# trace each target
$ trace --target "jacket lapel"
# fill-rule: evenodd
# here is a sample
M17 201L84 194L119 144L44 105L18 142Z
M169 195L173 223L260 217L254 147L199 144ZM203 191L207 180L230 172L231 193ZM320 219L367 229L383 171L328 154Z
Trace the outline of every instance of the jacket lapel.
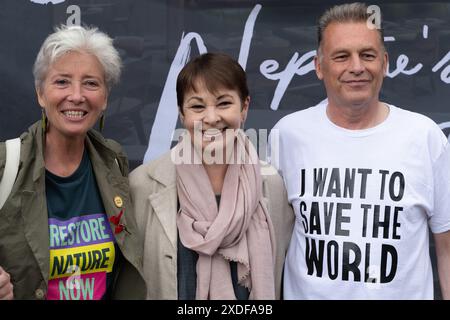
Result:
M176 224L177 208L177 199L176 180L175 167L170 158L170 152L165 157L161 158L158 166L154 169L148 172L148 173L152 179L156 180L163 185L159 192L151 194L149 200L153 208L155 213L172 245L176 250L177 246L177 228Z
M128 189L128 180L119 173L115 175L111 172L112 166L116 165L119 172L119 167L114 163L115 159L113 155L102 154L104 155L100 156L97 151L98 147L96 148L92 145L92 141L87 138L87 148L89 152L89 155L98 187L110 226L118 245L122 247L124 243L124 237L125 231L115 234L115 226L109 219L114 216L118 216L122 208L124 212L120 222L126 225L125 221L128 213L128 209L131 210ZM115 205L114 200L116 197L120 197L123 204L121 208ZM107 150L103 150L104 154Z
M176 187L173 183L172 185L168 186L157 193L149 196L149 199L154 211L162 226L173 247L177 249L177 235L176 218L177 208L176 191Z

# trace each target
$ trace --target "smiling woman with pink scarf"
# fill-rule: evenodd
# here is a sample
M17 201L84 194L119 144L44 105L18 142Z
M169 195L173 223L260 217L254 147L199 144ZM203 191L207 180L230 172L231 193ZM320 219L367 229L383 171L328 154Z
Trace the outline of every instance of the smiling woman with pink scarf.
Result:
M184 67L177 78L177 94L180 118L186 130L176 147L157 160L139 167L129 175L138 228L144 243L143 273L148 287L147 299L280 299L284 258L292 231L294 216L288 202L282 179L272 167L260 163L255 149L241 128L246 118L250 102L245 73L238 63L227 55L208 53L195 58Z

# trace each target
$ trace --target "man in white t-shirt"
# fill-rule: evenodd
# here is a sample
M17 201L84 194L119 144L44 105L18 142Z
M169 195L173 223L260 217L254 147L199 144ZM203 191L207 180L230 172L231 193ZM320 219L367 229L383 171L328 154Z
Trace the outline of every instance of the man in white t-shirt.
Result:
M274 126L279 138L277 146L272 145L272 152L280 152L274 161L283 176L296 216L295 226L285 263L284 299L433 299L433 280L429 249L429 226L435 239L440 283L443 297L450 300L450 153L447 139L437 125L427 117L379 101L379 94L389 59L384 47L381 29L369 28L367 8L364 4L346 4L329 9L319 20L319 47L315 61L317 77L324 82L328 99L315 106L284 117Z

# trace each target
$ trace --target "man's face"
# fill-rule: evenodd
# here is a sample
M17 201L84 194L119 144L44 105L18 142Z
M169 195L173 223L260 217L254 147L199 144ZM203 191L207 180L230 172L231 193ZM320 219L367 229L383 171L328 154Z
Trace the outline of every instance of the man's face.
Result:
M327 26L324 31L321 46L321 51L315 59L316 73L319 79L323 80L326 89L329 102L337 106L354 107L363 107L378 102L379 94L387 66L388 56L384 49L380 40L379 32L375 29L370 30L365 23L359 22L351 22L347 23L332 23Z

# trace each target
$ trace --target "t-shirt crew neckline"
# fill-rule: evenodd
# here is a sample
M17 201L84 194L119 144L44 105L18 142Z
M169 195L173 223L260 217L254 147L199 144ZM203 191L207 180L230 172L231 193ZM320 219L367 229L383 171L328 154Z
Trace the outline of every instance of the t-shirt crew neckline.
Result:
M391 124L394 117L396 111L394 106L386 103L384 103L389 109L388 115L384 121L377 125L373 127L365 129L358 129L354 130L341 127L332 122L329 118L326 111L328 104L321 105L321 112L326 125L335 131L343 135L351 137L363 137L371 135L387 127Z
M66 177L59 176L53 173L46 169L46 175L60 184L69 183L70 183L79 179L86 171L86 169L89 165L89 157L87 152L85 148L83 154L82 159L77 169L70 175Z

